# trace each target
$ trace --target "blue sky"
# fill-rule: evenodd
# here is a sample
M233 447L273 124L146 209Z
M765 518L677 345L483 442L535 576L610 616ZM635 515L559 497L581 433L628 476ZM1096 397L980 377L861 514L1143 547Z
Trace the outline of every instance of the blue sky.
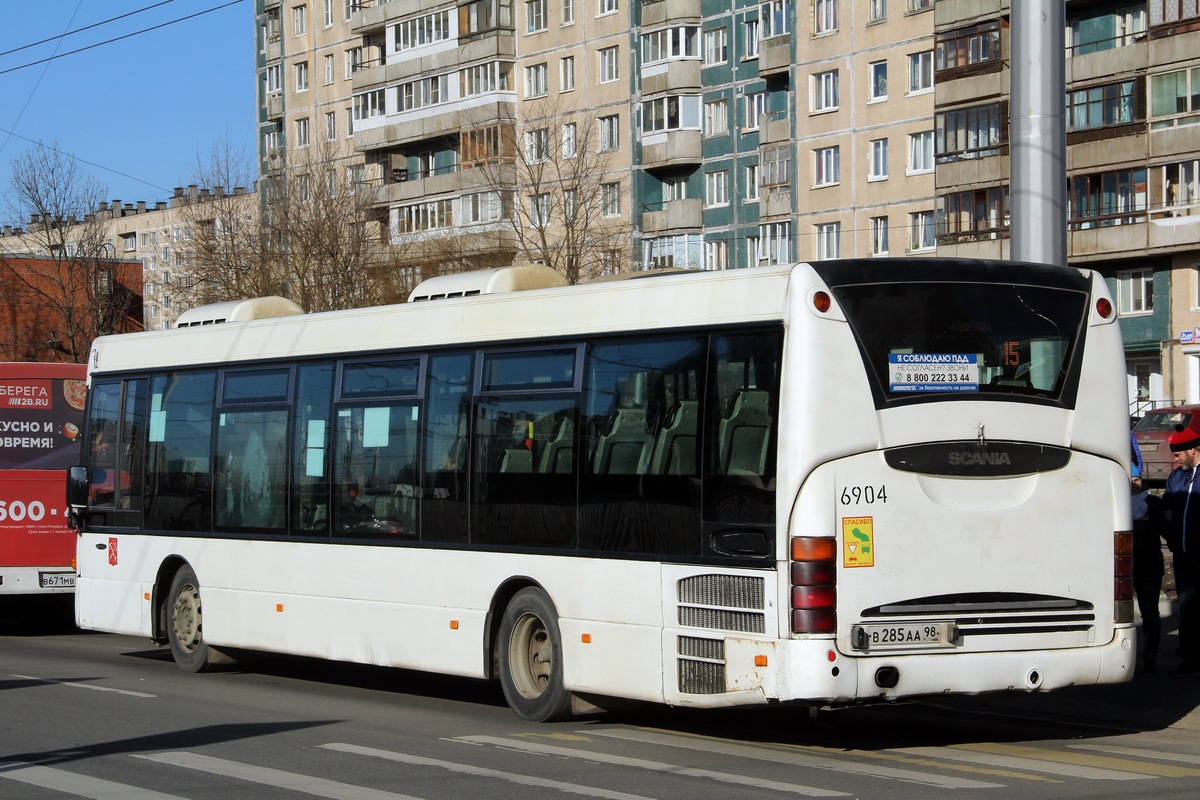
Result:
M3 0L0 39L0 216L6 224L25 224L28 220L12 219L9 200L12 162L39 140L80 159L79 169L107 188L106 199L126 202L168 200L175 187L193 182L197 157L206 162L214 144L226 143L252 163L255 145L254 0L192 0ZM17 70L39 60L175 21L183 21ZM9 51L143 9L125 18L15 52Z

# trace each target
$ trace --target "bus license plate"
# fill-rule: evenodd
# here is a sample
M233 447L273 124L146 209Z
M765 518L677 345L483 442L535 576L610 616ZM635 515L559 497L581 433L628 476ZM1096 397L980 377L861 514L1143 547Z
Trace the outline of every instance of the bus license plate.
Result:
M864 625L866 649L902 648L911 647L933 647L942 646L948 643L947 623L905 623L886 625Z
M75 573L40 573L40 585L42 589L63 588L74 588L76 577Z

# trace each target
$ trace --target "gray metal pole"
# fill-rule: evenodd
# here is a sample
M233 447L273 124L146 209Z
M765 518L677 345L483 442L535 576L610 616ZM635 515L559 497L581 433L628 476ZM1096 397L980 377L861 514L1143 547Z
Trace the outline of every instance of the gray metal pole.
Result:
M1061 0L1014 0L1011 4L1011 63L1010 142L1011 164L1010 202L1011 214L1010 259L1063 265L1067 264L1067 226L1065 115L1065 3Z

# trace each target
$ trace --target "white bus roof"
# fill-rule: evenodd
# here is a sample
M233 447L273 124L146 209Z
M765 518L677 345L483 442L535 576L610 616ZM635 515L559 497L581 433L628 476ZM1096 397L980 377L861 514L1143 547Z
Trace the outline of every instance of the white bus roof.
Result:
M245 321L238 324L206 325L101 337L93 344L92 371L104 372L280 358L301 358L332 353L372 352L603 333L614 331L699 327L784 320L791 271L812 269L803 264L720 271L664 274L633 281L620 281L486 295Z

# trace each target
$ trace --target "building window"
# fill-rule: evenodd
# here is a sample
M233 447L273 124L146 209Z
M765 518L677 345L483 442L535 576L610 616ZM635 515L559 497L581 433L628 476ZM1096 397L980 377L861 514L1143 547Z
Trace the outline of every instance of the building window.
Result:
M909 174L918 174L932 172L935 164L934 151L934 131L925 131L908 136L908 163L907 170Z
M887 82L887 61L880 61L869 64L870 79L870 102L877 102L886 100L888 95Z
M611 218L618 216L621 211L621 195L619 183L601 183L602 216Z
M1171 216L1183 216L1196 211L1192 207L1200 203L1200 160L1189 160L1162 166L1161 180L1162 194L1160 205L1166 209Z
M641 106L641 130L645 134L665 131L687 129L700 130L701 124L700 96L682 95L657 98L643 102Z
M601 84L606 83L613 82L619 79L619 52L617 46L599 49L599 80Z
M120 235L122 242L123 250L126 252L131 252L136 250L136 233L125 233Z
M666 177L661 182L661 190L662 198L665 203L677 200L683 200L687 198L688 191L688 181L686 177Z
M394 26L395 48L397 53L452 39L453 33L450 23L450 13L447 9L402 21Z
M750 164L745 166L745 202L757 202L759 199L759 164Z
M759 54L759 44L760 40L759 29L759 21L757 17L746 18L743 23L744 39L744 49L747 59L757 58Z
M759 3L759 35L762 40L789 35L791 31L792 0L770 0ZM822 3L836 6L836 0L817 0L818 4ZM834 16L836 19L836 7Z
M573 24L574 18L574 0L562 0L561 24L565 26L566 25Z
M1068 18L1066 28L1066 57L1099 52L1130 45L1144 38L1147 30L1147 3L1142 2L1135 4L1127 3L1123 5L1095 10L1082 8L1083 17ZM1166 6L1187 5L1177 0L1167 0ZM1193 15L1196 3L1191 2ZM1149 4L1162 6L1162 2Z
M565 92L574 90L575 86L575 60L574 56L568 56L560 59L560 91Z
M1074 176L1069 179L1069 196L1068 225L1070 230L1080 230L1144 222L1147 208L1146 169L1135 169Z
M820 73L812 75L812 111L817 112L823 112L836 110L839 104L838 91L838 69Z
M454 225L453 201L449 199L440 199L399 207L396 211L397 232L405 233L448 228Z
M707 66L727 63L728 59L728 33L727 28L721 27L704 31L704 65Z
M293 31L295 36L300 36L307 33L307 4L292 7Z
M761 119L766 114L766 104L767 96L765 92L753 92L745 95L745 124L743 129L748 131L760 129Z
M814 187L820 187L837 184L840 180L840 146L835 146L814 150Z
M790 145L782 145L764 149L759 167L759 181L761 186L789 186L791 182L791 171L792 150Z
M620 146L620 137L619 116L615 115L600 117L599 121L600 133L600 151L605 152L618 150Z
M464 195L461 201L462 216L464 224L475 224L499 221L502 216L502 205L499 193L495 191L486 191Z
M561 131L561 138L562 154L563 158L573 158L577 156L577 124L573 122L564 124Z
M657 30L641 35L642 61L643 66L670 60L699 57L699 28L694 26L682 26Z
M703 242L700 234L680 234L643 240L643 262L648 268L695 267L701 264L703 249Z
M362 47L355 47L345 51L345 69L344 76L347 80L351 79L352 75L361 70L363 63L363 51Z
M1001 238L1008 226L1009 198L1008 187L991 187L989 188L957 192L939 197L938 218L938 235L948 242L976 241Z
M759 261L772 265L788 263L791 259L790 254L790 222L760 223L759 230Z
M1006 128L1004 124L1006 114L1002 113L1001 103L984 105L937 113L935 117L936 127L936 155L939 163L998 155L1002 144L1006 141Z
M333 26L333 0L323 0L323 25L327 28Z
M375 117L382 116L385 112L385 98L383 89L377 89L354 95L352 99L353 105L353 118L356 122Z
M337 136L336 121L336 112L327 112L324 114L325 122L325 136L327 141L331 141L335 140Z
M324 55L324 84L328 85L333 83L335 79L335 63L333 55Z
M550 221L551 205L551 198L549 193L537 193L529 197L529 217L531 224L538 228L542 228L548 225Z
M526 9L526 33L532 33L539 32L545 30L547 25L546 18L546 6L547 0L529 0L525 3Z
M269 95L279 95L282 91L282 65L277 64L267 67L265 75L266 93Z
M937 34L935 48L936 69L940 71L956 69L982 63L999 62L1001 58L1000 36L1001 26L1000 21L992 21Z
M1191 125L1200 122L1200 66L1168 73L1151 76L1151 129L1163 129L1178 126Z
M819 224L815 226L816 250L815 256L817 260L826 260L840 258L840 240L841 226L839 222Z
M525 158L527 162L532 164L546 162L549 157L549 128L540 128L525 132Z
M888 241L889 230L888 227L888 216L874 217L870 219L871 243L871 256L887 256L889 252Z
M909 230L910 234L909 249L913 252L932 250L936 248L935 215L933 211L921 211L909 215L910 219Z
M1068 132L1101 128L1135 122L1136 109L1135 82L1131 80L1067 92L1066 124Z
M705 206L728 206L727 180L728 173L724 170L709 172L705 173Z
M834 32L838 29L838 0L814 0L814 34L819 35Z
M1120 314L1129 314L1148 313L1153 311L1153 272L1150 268L1118 272L1117 278L1119 309Z
M399 111L409 111L450 101L450 75L440 75L420 79L401 84L397 89Z
M704 268L707 270L723 270L728 268L728 242L724 240L716 240L704 242L705 257Z
M868 23L880 22L886 19L887 15L887 0L868 0Z
M547 69L547 63L541 63L525 67L525 97L530 98L545 96L548 92Z
M723 98L718 100L711 101L704 103L704 133L708 136L724 135L728 133L728 101Z
M504 62L492 61L464 68L459 72L460 84L460 96L464 98L501 91L508 91L510 87L510 78L512 66L511 62Z
M497 29L514 30L514 18L513 14L514 0L472 0L465 3L459 2L459 19L461 32L470 35L478 34Z
M618 0L598 0L598 11L597 16L616 13L618 10L619 5Z
M911 13L933 9L935 0L907 0L908 6L908 11Z
M307 147L310 143L310 133L309 118L305 117L297 119L295 123L296 139L296 143L298 147Z
M914 94L932 91L933 87L933 50L909 54L909 93Z
M746 236L746 266L750 267L754 267L758 265L760 253L759 246L759 237L756 235Z
M888 139L884 138L869 141L870 160L868 180L885 180L888 176Z
M302 92L307 91L309 82L309 74L308 61L295 64L295 92Z

